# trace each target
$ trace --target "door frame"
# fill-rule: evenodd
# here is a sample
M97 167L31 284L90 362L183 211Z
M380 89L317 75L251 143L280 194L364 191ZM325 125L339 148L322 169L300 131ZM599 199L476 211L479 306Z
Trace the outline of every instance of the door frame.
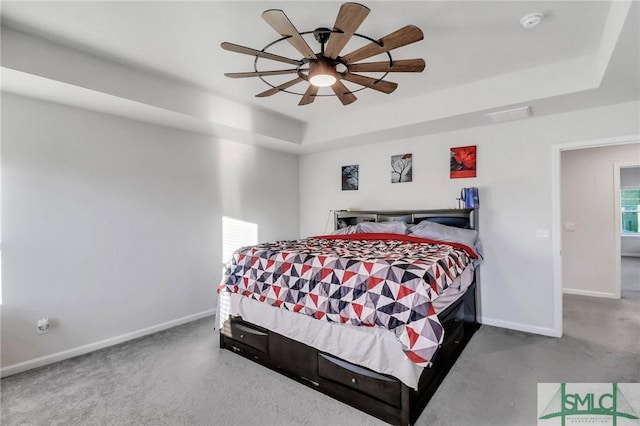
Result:
M561 216L562 212L561 207L561 152L578 149L630 144L640 142L640 134L632 134L623 136L597 139L552 145L551 149L552 163L552 241L553 267L554 295L554 336L561 337L563 332L563 307L562 298L563 294L562 269L562 237ZM616 264L620 269L620 244L618 237L618 259ZM620 285L620 275L618 272L617 283L618 289ZM618 227L618 236L620 232Z

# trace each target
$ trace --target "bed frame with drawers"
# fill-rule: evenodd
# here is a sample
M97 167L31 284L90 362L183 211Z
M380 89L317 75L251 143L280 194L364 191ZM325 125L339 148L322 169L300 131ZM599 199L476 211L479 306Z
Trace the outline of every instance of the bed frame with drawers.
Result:
M464 295L437 315L444 328L444 341L434 356L431 368L424 368L416 391L392 376L384 375L340 359L311 347L245 321L239 317L227 318L220 331L220 347L237 353L319 391L387 422L391 424L404 426L413 425L475 332L480 326L477 320L477 283L475 279ZM371 211L339 211L334 214L336 227L354 224L361 221L401 220L411 224L424 220L432 220L454 226L476 228L477 210L422 210L416 211L375 212Z

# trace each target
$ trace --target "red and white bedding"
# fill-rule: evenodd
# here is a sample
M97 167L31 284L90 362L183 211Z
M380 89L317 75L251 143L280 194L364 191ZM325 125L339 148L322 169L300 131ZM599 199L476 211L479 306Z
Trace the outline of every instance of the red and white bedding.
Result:
M400 234L352 234L317 237L300 240L267 243L238 250L227 266L219 291L239 294L271 305L326 321L353 325L382 327L394 332L408 358L420 366L427 366L443 337L443 331L432 303L453 281L475 257L475 253L469 248L460 244L438 242Z

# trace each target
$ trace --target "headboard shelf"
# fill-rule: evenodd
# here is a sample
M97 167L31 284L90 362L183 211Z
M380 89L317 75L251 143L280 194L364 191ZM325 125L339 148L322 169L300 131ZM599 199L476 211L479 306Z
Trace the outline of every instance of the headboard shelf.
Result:
M473 229L477 229L477 209L429 209L425 210L336 210L334 216L334 229L337 229L363 222L401 221L410 224L415 224L425 220L429 220L453 226L468 228Z

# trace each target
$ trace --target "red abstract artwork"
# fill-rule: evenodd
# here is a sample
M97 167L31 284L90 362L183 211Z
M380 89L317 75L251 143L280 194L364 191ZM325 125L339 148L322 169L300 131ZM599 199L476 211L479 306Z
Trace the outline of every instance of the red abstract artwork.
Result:
M469 178L476 177L476 146L455 147L450 149L450 179L459 178Z

